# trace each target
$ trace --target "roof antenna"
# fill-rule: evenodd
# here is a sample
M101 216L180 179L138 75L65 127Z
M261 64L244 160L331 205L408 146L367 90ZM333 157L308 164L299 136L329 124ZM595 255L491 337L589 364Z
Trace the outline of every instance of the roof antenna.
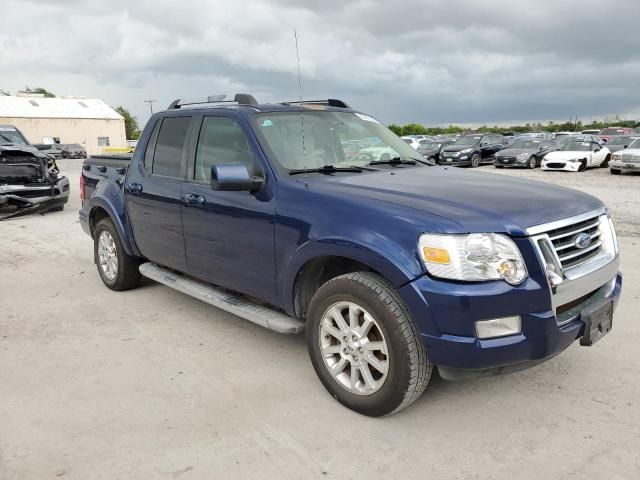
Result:
M303 155L304 169L305 173L304 175L305 187L309 188L308 187L307 178L308 178L307 169L307 162L305 141L304 128L304 112L302 102L302 85L301 80L300 59L298 43L297 31L298 30L294 29L294 35L296 51L297 63L298 84L299 90L300 109L301 121L301 134Z

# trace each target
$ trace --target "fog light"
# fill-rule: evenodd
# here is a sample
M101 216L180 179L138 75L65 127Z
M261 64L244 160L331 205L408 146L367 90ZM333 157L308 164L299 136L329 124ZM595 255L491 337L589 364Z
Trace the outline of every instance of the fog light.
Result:
M507 336L517 334L521 332L521 320L520 316L512 316L503 318L479 321L475 322L476 334L477 338L483 339Z

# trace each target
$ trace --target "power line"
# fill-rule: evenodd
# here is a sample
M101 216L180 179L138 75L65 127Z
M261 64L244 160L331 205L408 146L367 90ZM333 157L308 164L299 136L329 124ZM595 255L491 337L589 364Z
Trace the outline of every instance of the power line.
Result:
M144 100L144 102L149 104L150 110L151 115L153 115L153 108L152 104L156 102L157 102L157 100L147 99L149 100Z

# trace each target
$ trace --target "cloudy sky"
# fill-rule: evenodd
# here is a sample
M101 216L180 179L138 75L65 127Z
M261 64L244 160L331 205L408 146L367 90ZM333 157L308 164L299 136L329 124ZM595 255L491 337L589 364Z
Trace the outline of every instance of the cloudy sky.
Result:
M303 94L306 98L338 97L388 123L465 124L507 124L511 121L564 120L577 113L582 119L622 116L640 117L640 0L459 0L354 0L179 0L22 0L3 7L0 17L0 89L13 92L25 86L42 86L58 94L101 98L113 105L125 105L144 123L149 115L144 99L156 99L155 109L164 108L174 98L233 92L252 92L261 102L298 98L296 55L293 31L297 28L300 46Z

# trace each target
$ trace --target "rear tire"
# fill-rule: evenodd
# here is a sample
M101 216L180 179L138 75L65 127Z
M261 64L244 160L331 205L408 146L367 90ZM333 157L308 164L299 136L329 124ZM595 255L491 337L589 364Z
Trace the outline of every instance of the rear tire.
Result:
M94 234L94 262L97 266L98 272L104 284L113 291L122 291L132 289L139 285L141 277L139 270L140 260L127 254L124 249L113 221L109 218L105 218L99 222L96 226Z
M336 277L320 287L311 301L307 318L306 335L310 359L317 374L327 391L343 405L361 414L376 417L394 413L410 405L423 393L430 379L432 368L417 328L407 309L394 287L380 276L369 272L357 272Z

